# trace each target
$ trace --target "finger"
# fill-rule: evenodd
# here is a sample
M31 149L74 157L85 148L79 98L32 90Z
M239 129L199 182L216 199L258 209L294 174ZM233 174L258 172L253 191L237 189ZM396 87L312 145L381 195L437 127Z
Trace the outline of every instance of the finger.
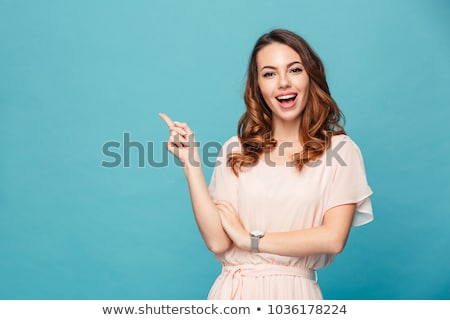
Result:
M172 139L169 141L170 145L175 146L178 148L187 148L191 146L189 142L178 139Z
M175 125L173 121L165 114L163 113L159 113L159 115L163 120L169 128L169 129L173 129L171 128L175 127Z
M180 148L184 147L182 143L178 142L171 142L171 146L176 148Z
M177 132L175 130L171 130L170 133L167 143L167 147L172 146L179 148L177 147L182 147L182 136Z
M233 212L235 211L234 208L230 202L221 200L218 200L219 204L223 205L225 207L229 210Z
M175 126L180 127L185 130L187 134L191 134L193 133L192 131L186 123L179 122L175 121L176 122L173 122Z
M235 217L235 214L226 207L224 205L218 204L216 207L223 218L230 219L232 219L232 217Z
M178 151L175 150L177 149L180 149L186 147L183 142L178 142L171 140L173 141L169 141L167 145L168 150L173 153Z
M227 207L221 202L216 202L215 204L217 208L221 211L229 211Z
M224 228L227 228L231 222L231 218L230 214L224 211L219 211L219 216L223 225Z
M226 203L226 201L218 200L214 202L216 203L215 204L218 206L220 206L225 207Z
M221 215L222 215L226 214L226 210L227 211L225 207L224 206L220 204L216 204L216 207Z
M192 144L185 136L179 133L175 130L171 130L171 133L169 139L172 144L172 145L176 145L178 147L182 148L187 148L191 146Z
M171 135L181 134L179 135L183 136L186 136L186 131L183 129L179 127L178 127L175 126L170 129L171 133Z

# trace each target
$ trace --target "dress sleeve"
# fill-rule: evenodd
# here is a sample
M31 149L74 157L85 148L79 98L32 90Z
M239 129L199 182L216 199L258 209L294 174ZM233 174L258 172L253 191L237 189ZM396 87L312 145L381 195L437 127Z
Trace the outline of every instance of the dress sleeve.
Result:
M352 224L354 226L360 226L373 221L373 211L370 197L373 192L368 184L362 155L359 148L348 136L344 136L344 138L333 141L331 149L326 152L333 155L328 157L326 161L332 161L333 168L330 188L325 211L336 206L352 203L356 204L355 213Z
M237 137L233 137L224 143L217 157L214 169L211 178L209 186L209 192L215 201L222 200L230 202L236 211L238 208L238 177L233 172L232 168L227 163L227 158L230 153L240 151L240 145Z

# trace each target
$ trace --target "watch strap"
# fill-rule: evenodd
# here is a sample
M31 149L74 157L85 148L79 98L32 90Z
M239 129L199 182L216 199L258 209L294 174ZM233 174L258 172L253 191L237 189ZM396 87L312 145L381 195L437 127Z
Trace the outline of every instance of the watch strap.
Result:
M251 236L251 250L254 252L259 252L259 243L260 237L252 235Z

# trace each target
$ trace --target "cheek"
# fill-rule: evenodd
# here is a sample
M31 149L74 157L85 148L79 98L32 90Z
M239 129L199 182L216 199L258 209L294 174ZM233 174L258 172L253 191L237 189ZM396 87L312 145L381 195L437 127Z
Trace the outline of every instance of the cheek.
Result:
M299 78L297 84L297 88L298 88L305 93L309 91L309 78L305 77L306 78Z
M310 87L309 89L309 84L307 84L304 86L302 92L303 90L304 99L306 99L309 95L309 91Z
M309 99L310 101L310 96L309 85L307 85L306 87L305 85L304 92L302 102L303 107L305 107L308 103Z

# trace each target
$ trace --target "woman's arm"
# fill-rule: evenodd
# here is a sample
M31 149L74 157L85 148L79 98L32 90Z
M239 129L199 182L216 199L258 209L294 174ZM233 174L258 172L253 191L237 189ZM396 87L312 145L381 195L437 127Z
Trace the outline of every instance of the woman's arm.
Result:
M285 232L274 232L266 233L259 243L259 252L276 254L286 256L304 256L324 254L336 254L342 251L346 243L350 230L356 205L354 204L345 204L330 209L325 213L322 225L311 228ZM234 243L242 249L251 251L249 231L244 229L232 207L227 203L223 201L219 201L215 204L218 207L224 228Z
M160 114L161 118L165 121L170 130L170 135L168 141L167 149L177 157L181 161L187 181L195 218L200 232L205 243L209 250L216 254L226 251L232 243L226 232L224 231L218 211L210 194L204 177L197 145L196 144L193 133L187 125L183 123L173 122L166 114Z
M209 193L202 169L200 165L197 166L187 165L184 169L190 193L191 200L195 218L201 234L209 250L216 254L226 251L230 246L232 242L224 230L216 207Z
M325 213L322 225L317 227L289 232L283 232L267 233L264 237L260 239L259 248L260 252L272 253L287 256L304 256L322 254L338 254L344 249L350 230L353 218L355 208L355 204L345 204L330 209Z

